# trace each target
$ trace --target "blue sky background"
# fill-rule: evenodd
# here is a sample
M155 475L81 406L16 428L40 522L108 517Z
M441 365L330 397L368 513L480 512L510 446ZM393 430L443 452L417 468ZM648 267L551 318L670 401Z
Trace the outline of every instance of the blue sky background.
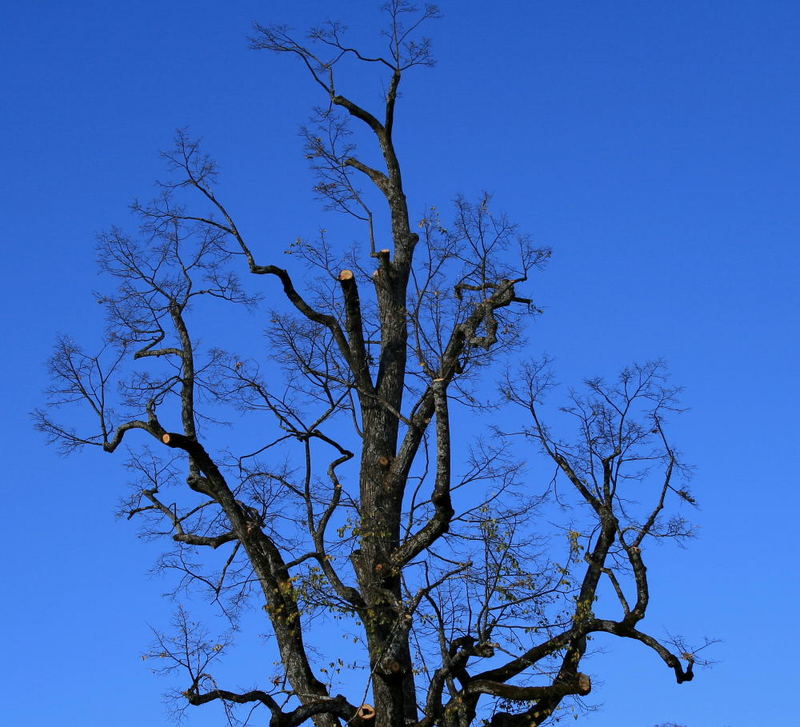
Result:
M691 409L680 425L680 442L688 460L696 464L699 536L687 549L655 548L650 568L654 592L648 627L720 638L714 667L681 687L655 657L636 645L611 641L590 667L600 680L592 697L605 708L578 721L596 727L674 722L692 727L733 727L790 723L797 707L789 685L796 681L798 492L798 235L800 231L800 5L789 1L685 0L670 2L469 2L441 2L445 18L430 28L439 64L408 76L399 112L398 139L412 211L488 189L496 204L554 253L553 263L534 281L532 295L546 311L531 330L531 351L555 356L564 383L613 372L626 362L664 356ZM160 598L168 583L146 575L158 548L135 539L135 526L112 516L123 491L120 460L91 453L63 460L33 432L28 417L46 383L43 363L59 331L93 334L100 329L93 236L114 222L126 222L128 201L148 194L162 169L156 152L169 145L175 128L189 125L222 165L226 193L255 239L262 262L327 222L314 199L297 129L320 98L295 63L246 49L250 22L285 22L301 28L330 16L344 18L357 33L379 22L373 2L169 2L37 1L4 4L0 13L0 206L3 418L4 506L2 712L8 725L166 724L159 695L166 687L139 658L150 639L148 624L164 624L172 607ZM216 712L193 710L190 725L220 725Z

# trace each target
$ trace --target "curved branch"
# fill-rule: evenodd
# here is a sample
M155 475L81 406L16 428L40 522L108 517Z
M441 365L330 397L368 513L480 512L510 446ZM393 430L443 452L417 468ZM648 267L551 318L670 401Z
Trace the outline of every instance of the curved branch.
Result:
M694 678L693 670L694 658L687 658L687 666L685 671L681 666L679 657L671 652L655 638L621 622L597 619L591 623L591 631L604 632L637 640L643 643L655 651L665 664L673 670L678 684L690 681Z
M266 706L275 714L281 714L280 706L272 696L261 690L253 690L243 693L237 693L222 689L214 689L201 694L193 688L183 693L191 705L195 706L199 706L213 701L220 700L241 704L256 702L260 702Z
M523 654L498 667L483 672L475 676L474 679L502 682L507 681L548 656L565 647L580 634L581 630L573 627L528 650Z
M113 453L121 443L128 431L135 429L142 429L158 439L162 430L155 422L146 422L139 420L132 420L117 427L111 440L103 442L102 446L104 451L108 453Z
M275 275L281 281L285 295L298 311L308 319L326 327L330 330L339 349L353 373L358 377L358 368L354 362L350 348L346 337L335 317L318 311L308 304L295 288L291 277L287 271L273 265L262 266L255 263L252 254L244 244L239 242L249 262L251 272L255 274Z
M327 471L334 488L331 501L319 521L312 534L315 550L315 557L327 579L339 596L358 609L364 607L364 601L359 592L354 588L345 584L331 563L327 555L325 543L325 533L329 522L341 500L342 487L335 470L354 456L352 452L343 448L336 442L318 431L314 431L309 435L316 437L338 449L341 455L330 463Z
M267 706L272 714L269 727L297 727L311 718L321 714L331 714L349 722L357 716L358 708L348 702L346 698L341 695L331 698L317 700L302 705L287 713L282 711L277 701L269 694L261 690L253 690L243 693L238 693L222 689L214 689L204 693L198 693L195 687L184 693L191 705L198 706L218 700L240 704L259 702Z
M390 555L390 563L395 567L401 567L427 548L449 529L450 522L454 514L450 493L451 472L450 429L445 383L444 379L434 379L431 388L433 395L436 424L437 468L434 488L431 500L435 508L433 516L418 532L411 536Z
M503 280L495 286L491 295L475 305L469 316L453 328L439 365L439 376L445 388L461 370L460 359L470 345L476 345L476 333L484 322L497 310L507 306L516 301L515 286L521 280ZM428 425L435 411L435 401L433 387L429 386L420 397L415 405L411 423L392 466L392 473L398 477L407 477Z

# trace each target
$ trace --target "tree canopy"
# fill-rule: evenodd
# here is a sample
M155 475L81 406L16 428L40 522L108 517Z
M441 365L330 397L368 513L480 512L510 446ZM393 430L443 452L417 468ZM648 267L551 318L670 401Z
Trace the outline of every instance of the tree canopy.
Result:
M37 426L66 451L90 446L111 454L126 450L132 489L121 511L170 545L160 565L178 573L181 588L210 596L234 626L245 604L261 605L272 636L265 648L280 664L273 675L243 692L219 684L213 669L235 634L213 639L181 604L171 632L159 633L153 655L183 676L180 706L221 703L232 721L240 705L263 707L271 727L293 727L312 719L317 726L464 727L482 719L496 727L544 724L592 691L585 667L592 639L604 634L634 640L658 655L678 683L692 680L701 647L652 635L641 627L650 601L645 552L654 538L686 539L693 532L680 507L695 503L686 483L689 472L670 436L669 418L681 410L662 361L629 365L614 379L590 378L560 401L550 360L527 358L526 329L538 313L533 277L551 255L494 208L490 196L457 197L451 209L409 210L394 132L401 79L433 62L430 43L421 33L439 11L394 0L386 8L387 26L376 54L351 44L343 24L328 22L301 36L283 26L254 26L253 48L296 57L320 91L320 105L302 132L319 199L351 223L359 242L348 248L324 230L316 240L297 239L288 247L294 270L274 264L274 250L258 248L237 225L234 201L222 200L217 165L189 133L181 130L164 158L168 172L154 200L134 203L139 230L110 229L98 242L100 270L116 287L98 297L106 312L106 338L91 352L67 336L57 341L48 406L37 413ZM384 74L385 92L379 106L351 96L341 70L365 65ZM238 350L221 345L220 321L267 308L266 340L257 325ZM58 410L76 406L83 411L65 420ZM334 633L353 641L345 650L334 642Z

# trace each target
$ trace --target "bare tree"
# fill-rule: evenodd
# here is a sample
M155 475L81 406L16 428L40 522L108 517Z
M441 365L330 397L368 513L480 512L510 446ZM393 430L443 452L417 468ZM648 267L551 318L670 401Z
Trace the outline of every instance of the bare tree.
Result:
M99 353L89 354L70 338L60 339L51 361L50 405L36 414L39 428L67 451L91 445L113 454L125 444L134 488L122 511L143 520L145 533L173 541L161 564L179 573L179 586L200 585L234 622L245 601L263 604L282 668L269 681L242 692L220 687L211 671L229 642L212 638L180 608L172 634L160 634L153 654L187 677L183 705L222 703L233 721L237 704L266 709L272 727L292 727L311 719L319 727L341 725L465 727L480 718L500 727L543 724L562 706L591 692L591 679L580 670L591 639L603 633L638 641L662 659L679 683L692 680L697 651L676 640L660 640L640 629L649 601L645 547L656 538L685 538L692 530L671 505L694 502L683 481L686 470L668 436L667 417L678 408L660 362L627 368L613 384L591 379L548 426L542 401L553 383L546 361L507 374L493 397L485 381L506 354L522 346L522 328L537 307L520 291L549 256L490 206L490 198L456 199L453 221L445 223L433 208L412 224L393 134L399 85L408 70L432 64L429 42L417 30L438 11L391 0L383 54L371 55L348 44L344 26L327 22L301 39L284 27L256 26L252 47L297 57L320 88L323 102L304 134L320 197L363 227L363 245L347 252L321 239L294 242L289 251L313 271L300 285L286 269L262 262L218 193L216 165L184 131L165 157L170 173L155 201L133 205L142 225L137 236L114 228L99 241L100 270L118 282L115 291L99 298L107 313L107 335ZM228 352L201 341L198 333L217 306L260 308L262 291L248 292L236 269L277 282L283 298L270 315L267 351ZM385 98L375 113L346 94L337 81L346 65L367 65L386 74ZM345 665L329 639L333 629L353 635L353 663ZM536 450L552 468L545 478L522 466ZM75 428L61 424L55 408L82 405ZM335 672L347 666L349 697L334 693ZM475 431L475 413L485 425L483 434L463 445L463 431ZM502 427L493 414L504 405ZM352 127L367 134L360 144Z

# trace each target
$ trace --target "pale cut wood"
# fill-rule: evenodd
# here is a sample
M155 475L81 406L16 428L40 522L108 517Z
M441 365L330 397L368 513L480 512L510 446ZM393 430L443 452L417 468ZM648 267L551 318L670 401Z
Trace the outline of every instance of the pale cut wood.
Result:
M366 704L362 704L358 709L357 714L360 718L365 720L369 720L374 718L376 713L375 709L372 705Z

